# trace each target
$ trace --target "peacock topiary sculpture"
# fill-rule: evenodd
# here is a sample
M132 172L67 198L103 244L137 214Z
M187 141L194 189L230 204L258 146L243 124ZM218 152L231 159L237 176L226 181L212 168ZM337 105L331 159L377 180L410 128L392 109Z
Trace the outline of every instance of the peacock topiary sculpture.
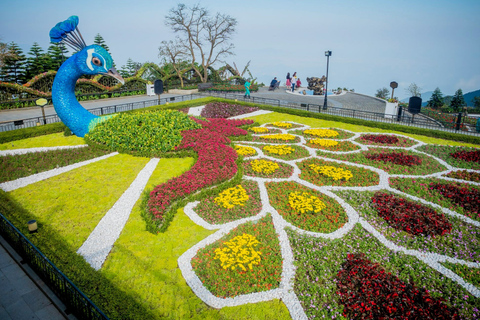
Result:
M73 55L62 64L55 77L52 90L52 97L54 108L62 122L78 137L83 137L90 131L100 122L103 121L109 117L99 117L91 113L82 107L75 96L75 86L78 79L83 75L95 75L100 74L112 76L117 79L123 84L124 80L113 66L113 61L111 55L102 47L98 45L93 45L87 46L77 26L79 21L78 16L71 16L67 20L60 22L50 30L50 36L51 42L57 43L62 42L78 52Z

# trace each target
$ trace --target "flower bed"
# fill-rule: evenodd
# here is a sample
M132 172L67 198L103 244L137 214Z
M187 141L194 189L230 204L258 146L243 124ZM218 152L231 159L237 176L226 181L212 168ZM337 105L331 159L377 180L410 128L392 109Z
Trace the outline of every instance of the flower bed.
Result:
M187 172L162 184L155 187L150 193L147 205L148 215L153 222L161 227L158 231L165 231L170 221L173 217L173 213L167 217L165 215L169 207L175 200L184 198L205 187L214 185L232 178L237 173L237 166L235 162L237 155L234 149L226 145L230 142L226 137L246 134L246 131L236 127L242 125L254 123L252 120L238 120L212 119L208 122L199 120L195 120L203 125L203 129L191 130L183 132L183 139L181 145L177 147L177 150L188 149L193 149L198 155L198 159L194 166Z
M401 147L409 147L413 146L418 143L413 140L403 137L398 137L393 135L371 134L365 134L367 135L362 135L354 141L365 144L370 145L383 145Z
M299 141L298 137L295 136L290 134L273 134L271 135L263 135L258 137L260 141L264 141L279 142L297 142ZM252 140L255 141L257 140Z
M444 215L435 211L429 207L406 200L406 199L397 197L391 194L377 192L372 198L373 205L379 215L389 224L396 229L405 231L413 235L419 235L419 234L435 236L450 233L452 229L452 225Z
M465 187L459 187L453 184L431 183L430 186L431 189L436 190L445 198L459 206L460 206L467 212L471 213L472 215L480 217L480 191L476 189L473 189Z
M334 154L316 150L319 156L357 163L378 168L383 170L391 174L420 175L429 174L446 170L446 168L437 161L428 156L410 151L405 151L399 152L376 148L371 148L367 151L362 151L357 153L343 154ZM417 158L421 160L421 164L408 166L407 163L415 163ZM392 162L383 162L384 159L388 161L389 157L393 161L397 161L402 164L397 164Z
M477 212L467 210L464 206L460 204L461 199L466 200L466 195L453 195L449 190L470 190L474 192L473 196L480 194L480 187L469 185L464 183L448 182L444 180L432 178L417 178L413 179L397 178L390 178L390 186L404 192L424 199L455 211L468 217L474 220L480 221L480 218ZM445 185L444 190L437 190L430 186L437 184ZM446 196L442 195L441 191L445 192ZM454 197L458 202L452 200ZM446 186L453 186L452 189Z
M346 259L337 275L338 281L337 285L338 289L337 293L340 297L339 302L345 306L343 316L352 319L378 319L382 318L391 319L459 319L458 310L448 307L443 300L433 298L427 290L419 288L413 283L407 283L387 272L377 263L373 263L367 259L364 254L348 254Z
M195 211L202 219L211 224L221 224L256 215L259 213L262 207L260 199L260 195L258 186L256 182L247 180L242 180L241 185L248 196L248 199L241 205L234 206L230 208L226 208L218 204L215 200L219 195L211 195L201 200L195 209Z
M287 122L274 122L272 123L266 124L266 126L277 127L277 128L288 129L292 129L301 127L301 125L289 123Z
M369 186L378 185L379 181L379 176L377 173L367 169L323 160L319 159L307 159L297 164L301 171L300 178L319 186ZM318 173L312 169L312 165L316 167L326 166L330 166L347 171L350 171L352 177L347 180L343 179L336 180L327 176Z
M217 242L199 250L197 254L192 260L192 267L207 289L214 295L218 297L234 297L243 294L266 291L278 287L281 279L282 267L282 259L278 237L276 233L270 215L255 222L249 222L239 226ZM221 252L225 249L231 264L235 266L245 260L252 261L253 256L258 257L257 262L244 268L239 267L223 269L221 259L215 259L217 252ZM234 254L226 248L228 245L237 247L238 253ZM246 242L244 238L252 239L254 241ZM253 248L255 252L254 256L251 248ZM247 257L241 256L242 252Z
M304 148L300 146L294 145L286 146L288 145L263 145L262 149L265 154L272 157L284 160L295 160L310 156L309 155L308 151Z
M244 156L253 156L257 154L256 150L253 148L252 147L235 145L234 148L237 153L238 154Z
M445 175L446 177L458 179L480 183L480 173L476 172L473 172L465 170L461 170L457 171L452 171Z
M379 152L381 153L369 154L365 154L365 158L376 161L381 161L385 163L389 162L393 164L405 166L416 166L421 165L422 161L420 157L413 155L407 155L403 153L399 152Z
M472 161L465 161L460 158L455 158L450 155L460 152L468 152L473 151L472 148L461 147L451 146L429 145L425 145L418 148L419 151L422 151L435 156L445 161L449 164L455 167L459 168L480 170L480 163Z
M308 188L293 182L283 182L277 183L271 182L266 184L271 204L272 204L283 218L298 228L314 232L329 233L341 228L347 221L347 217L344 209L333 199L317 191ZM302 212L297 211L289 204L289 200L285 195L294 192L307 193L308 195L316 197L320 201L325 204L325 208L316 213Z
M317 149L319 149L337 152L345 152L352 151L360 149L360 146L357 145L349 141L340 141L324 139L320 139L316 138L318 139L313 139L307 140L307 146ZM337 143L335 144L331 143L330 141L335 142Z
M279 162L275 162L268 160L263 159L259 159L243 163L244 170L244 174L248 176L258 177L265 178L287 178L291 176L293 172L293 167L287 164ZM260 172L254 169L254 164L259 161L267 161L272 163L279 167L271 172L266 172L262 171Z
M259 108L232 104L221 102L208 103L201 111L201 116L205 118L227 118L244 114L254 112L259 110Z
M460 159L467 162L473 162L480 163L480 150L471 151L467 151L461 150L463 151L458 151L454 153L451 153L450 156L456 159Z
M316 129L298 130L294 130L291 132L292 134L301 135L305 137L306 138L319 138L342 139L348 139L354 136L354 134L337 128L324 129L318 128Z

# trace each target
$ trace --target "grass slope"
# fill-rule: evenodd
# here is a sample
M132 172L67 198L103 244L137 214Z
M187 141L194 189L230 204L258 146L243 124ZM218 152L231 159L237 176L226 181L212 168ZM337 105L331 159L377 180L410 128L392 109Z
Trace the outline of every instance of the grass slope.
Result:
M61 133L57 133L31 138L18 140L0 144L0 150L7 150L29 148L47 147L64 146L69 146L80 145L85 144L84 139L73 135L65 137L62 131Z

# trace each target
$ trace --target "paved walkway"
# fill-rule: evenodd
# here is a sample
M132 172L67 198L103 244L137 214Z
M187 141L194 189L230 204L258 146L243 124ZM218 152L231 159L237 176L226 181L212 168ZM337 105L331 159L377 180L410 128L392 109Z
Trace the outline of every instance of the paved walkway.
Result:
M19 320L32 319L37 320L76 319L73 315L67 316L58 310L55 305L59 305L60 309L65 311L65 307L29 266L20 264L21 259L1 236L0 239L0 320Z

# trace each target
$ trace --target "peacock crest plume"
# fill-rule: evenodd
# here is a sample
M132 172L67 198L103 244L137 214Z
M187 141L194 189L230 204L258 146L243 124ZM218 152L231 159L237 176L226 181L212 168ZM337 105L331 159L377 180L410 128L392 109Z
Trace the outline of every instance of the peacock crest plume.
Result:
M78 52L73 55L62 64L57 73L54 80L52 90L52 98L54 107L57 114L64 124L76 135L83 138L98 122L104 121L107 117L99 117L89 112L80 105L75 95L75 86L78 79L83 75L95 75L99 74L112 76L124 84L123 79L113 66L113 60L110 54L102 47L98 45L93 45L87 46L78 28L79 20L77 16L71 16L66 20L58 23L50 30L50 36L51 42L57 43L62 42Z

